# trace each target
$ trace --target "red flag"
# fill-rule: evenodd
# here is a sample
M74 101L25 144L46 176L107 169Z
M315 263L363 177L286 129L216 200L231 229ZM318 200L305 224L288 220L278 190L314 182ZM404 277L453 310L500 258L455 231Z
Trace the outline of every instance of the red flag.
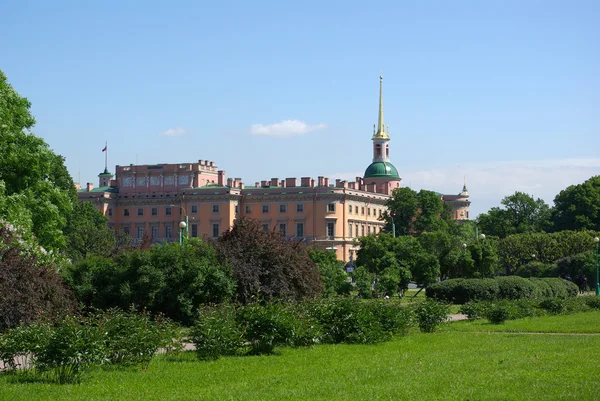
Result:
M106 146L102 149L102 153L103 152L107 151L107 146Z

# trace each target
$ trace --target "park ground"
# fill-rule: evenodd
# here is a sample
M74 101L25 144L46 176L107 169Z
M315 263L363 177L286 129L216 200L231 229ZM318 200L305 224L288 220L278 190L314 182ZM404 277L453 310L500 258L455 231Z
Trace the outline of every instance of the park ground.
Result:
M29 383L12 376L0 377L0 400L327 400L599 400L596 384L600 373L600 363L597 358L600 347L600 312L587 312L569 315L549 316L509 321L502 325L491 325L484 320L451 322L444 324L436 333L426 334L415 331L386 343L371 345L320 345L309 348L281 348L275 355L250 357L226 357L210 362L199 362L192 351L176 357L156 356L146 371L127 369L98 369L86 377L81 384L61 385L42 383Z

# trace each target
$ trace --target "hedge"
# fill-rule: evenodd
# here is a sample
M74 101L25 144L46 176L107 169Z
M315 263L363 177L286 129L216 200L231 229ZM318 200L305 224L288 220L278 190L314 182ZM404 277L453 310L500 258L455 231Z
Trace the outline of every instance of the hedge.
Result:
M565 298L577 296L578 292L577 286L572 282L558 278L524 278L516 276L509 276L492 279L451 279L433 284L426 289L426 296L440 301L461 304L474 301L490 301L506 299L510 300L534 298Z

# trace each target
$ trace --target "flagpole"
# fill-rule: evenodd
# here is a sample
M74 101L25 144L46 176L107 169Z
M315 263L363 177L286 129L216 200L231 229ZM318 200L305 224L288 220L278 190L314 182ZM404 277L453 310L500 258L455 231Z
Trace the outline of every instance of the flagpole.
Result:
M106 148L105 155L105 171L109 171L107 169L107 156L108 152L107 147L107 140L105 143L105 150Z

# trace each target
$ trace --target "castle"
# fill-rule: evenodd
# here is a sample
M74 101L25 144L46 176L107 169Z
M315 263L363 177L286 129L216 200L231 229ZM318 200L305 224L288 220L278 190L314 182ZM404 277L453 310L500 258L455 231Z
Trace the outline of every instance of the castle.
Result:
M190 237L217 237L232 226L236 218L249 217L260 221L265 230L278 230L283 238L299 240L335 251L338 258L345 261L352 259L358 237L380 232L385 224L379 219L386 209L385 205L393 190L400 187L401 178L390 160L390 137L384 118L382 77L380 77L378 124L373 128L373 161L366 169L364 175L351 182L320 177L316 180L310 177L265 180L250 186L243 183L241 178L226 178L225 171L219 170L213 161L201 160L195 163L116 166L114 175L106 169L99 176L99 188L90 183L78 190L79 201L91 201L108 219L109 227L123 231L135 239L140 239L147 235L154 241L178 241L180 227L185 227L185 233ZM467 220L469 211L469 195L465 184L461 193L454 195L439 194L442 200L451 204L453 220Z

